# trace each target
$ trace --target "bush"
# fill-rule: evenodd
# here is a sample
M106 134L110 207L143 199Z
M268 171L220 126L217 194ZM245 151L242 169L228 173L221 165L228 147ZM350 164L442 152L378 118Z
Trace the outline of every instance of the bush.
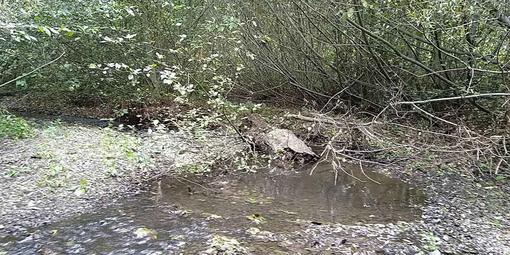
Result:
M477 99L443 101L425 106L425 110L439 114L444 110L464 107L468 112L480 111L510 116L510 106L500 94L509 92L510 62L510 7L505 1L423 0L378 1L374 0L344 1L307 1L155 0L151 1L117 0L103 1L27 0L23 1L4 1L0 8L0 85L64 55L58 61L9 84L8 89L31 90L36 93L60 94L67 92L115 101L134 101L144 103L153 96L174 98L181 101L200 99L216 107L224 105L226 97L268 101L278 99L305 104L320 109L353 110L379 112L397 101L412 101L499 93L497 100Z
M31 125L27 121L22 118L17 117L4 112L0 112L0 138L4 138L19 139L27 138L33 135L33 129Z
M37 93L59 94L73 92L79 99L81 95L91 95L118 101L127 100L143 102L149 97L163 95L186 101L188 97L203 98L211 103L221 103L224 92L230 90L243 67L236 57L244 52L241 45L240 22L229 2L216 2L213 7L207 0L179 1L138 1L128 0L106 1L58 1L46 0L34 5L35 1L18 2L12 1L0 7L0 40L4 42L0 47L0 84L33 70L33 66L40 66L53 60L64 54L58 61L10 85L9 89L28 90Z

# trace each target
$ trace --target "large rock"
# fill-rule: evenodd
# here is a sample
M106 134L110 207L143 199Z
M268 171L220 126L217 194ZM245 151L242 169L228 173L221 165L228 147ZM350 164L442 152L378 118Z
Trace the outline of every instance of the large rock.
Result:
M318 156L314 153L310 147L305 144L305 142L298 138L291 130L275 128L271 126L259 115L254 114L249 116L245 120L245 133L255 147L259 150L267 153L282 154L287 159L298 159L307 162L318 158Z
M308 146L291 131L286 129L273 129L265 135L265 139L264 139L267 144L271 149L274 153L283 152L289 150L295 153L308 155L313 156L317 155L312 151L310 147Z

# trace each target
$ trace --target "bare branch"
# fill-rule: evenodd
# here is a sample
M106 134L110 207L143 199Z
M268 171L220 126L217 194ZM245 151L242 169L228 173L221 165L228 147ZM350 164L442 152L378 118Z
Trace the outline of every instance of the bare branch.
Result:
M456 100L460 100L476 98L485 97L505 97L510 96L510 93L488 93L484 94L480 94L463 96L462 96L443 98L439 98L426 100L416 101L408 101L393 103L393 105L405 105L422 104L434 102L449 101Z

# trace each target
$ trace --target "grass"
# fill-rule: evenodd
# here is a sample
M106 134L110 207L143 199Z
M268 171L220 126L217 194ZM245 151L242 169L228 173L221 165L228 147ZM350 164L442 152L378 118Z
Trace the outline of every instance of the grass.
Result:
M21 139L30 137L34 134L34 130L32 126L25 120L23 118L17 117L0 110L0 138Z

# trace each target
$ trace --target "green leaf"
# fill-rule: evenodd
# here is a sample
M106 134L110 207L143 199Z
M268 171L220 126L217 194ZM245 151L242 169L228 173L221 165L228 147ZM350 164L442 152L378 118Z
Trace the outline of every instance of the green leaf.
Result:
M499 175L495 177L495 180L498 181L502 181L506 179L506 177L501 175Z
M49 31L48 27L44 26L39 26L38 28L38 32L48 34L46 35L51 36L52 34L50 30Z
M349 19L353 17L354 15L354 11L355 13L354 8L349 8L346 14Z
M27 87L27 83L26 80L22 79L23 80L17 80L15 84L16 84L16 87L21 88L25 88Z
M364 8L368 8L369 6L368 2L365 0L361 0L362 4L362 5Z

